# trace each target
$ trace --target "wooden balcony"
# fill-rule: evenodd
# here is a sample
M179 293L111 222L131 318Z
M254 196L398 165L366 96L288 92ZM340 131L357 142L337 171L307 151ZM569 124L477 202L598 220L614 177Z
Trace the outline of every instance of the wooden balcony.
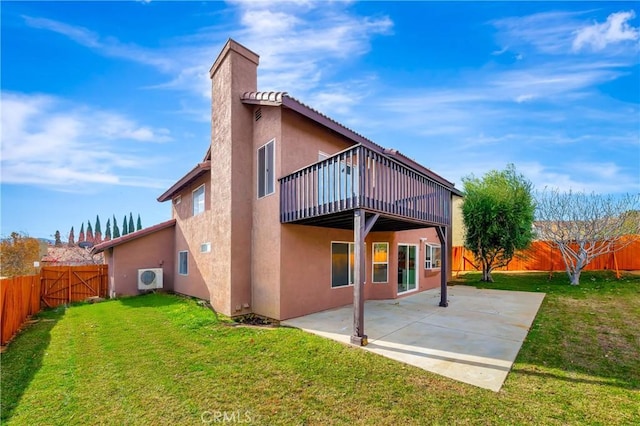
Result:
M389 157L362 145L357 145L279 179L280 183L281 223L295 223L349 229L353 228L353 209L363 209L370 214L381 214L375 230L395 230L437 226L447 226L451 224L451 188Z

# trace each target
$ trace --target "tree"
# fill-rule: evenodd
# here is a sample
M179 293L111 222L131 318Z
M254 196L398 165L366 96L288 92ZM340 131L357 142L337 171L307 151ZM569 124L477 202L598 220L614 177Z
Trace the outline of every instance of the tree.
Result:
M85 223L82 223L78 239L78 243L83 242L85 241L84 224Z
M0 251L2 255L0 258L0 276L7 277L34 274L34 262L40 260L40 244L38 240L16 232L12 232L10 237L2 239Z
M128 225L129 233L135 232L134 222L133 217L131 212L130 211L129 221Z
M472 176L463 178L464 192L462 211L465 228L465 245L482 264L482 281L494 282L490 273L496 268L508 265L514 256L516 251L528 248L533 238L532 225L534 220L535 206L532 193L532 184L523 176L517 173L513 164L509 164L504 171L490 171L481 179Z
M105 237L104 240L107 241L111 240L112 236L111 233L111 229L110 218L108 218L106 225Z
M580 276L583 269L596 257L622 249L633 241L640 232L640 222L637 210L640 205L640 194L615 197L611 195L587 194L580 192L561 192L557 189L545 190L537 196L537 215L536 230L540 238L558 248L562 255L571 285L579 285Z
M55 234L54 235L55 241L54 243L55 247L61 247L62 245L61 236L59 230L56 230Z
M113 223L114 227L113 234L113 239L118 238L121 236L120 231L118 227L117 221L115 215L113 215Z
M123 236L128 234L129 233L128 228L127 219L126 214L123 219L123 223L122 228L123 228L122 233Z
M100 220L98 214L96 217L95 228L94 227L95 236L95 241L96 243L100 243L102 240L102 236L101 225Z
M136 231L138 231L142 229L142 226L140 214L138 214L137 218Z
M68 246L71 247L75 245L74 227L72 225L72 227L69 233L68 240Z
M95 242L95 239L91 223L89 220L87 223L88 224L87 227L86 239L87 241L92 243Z

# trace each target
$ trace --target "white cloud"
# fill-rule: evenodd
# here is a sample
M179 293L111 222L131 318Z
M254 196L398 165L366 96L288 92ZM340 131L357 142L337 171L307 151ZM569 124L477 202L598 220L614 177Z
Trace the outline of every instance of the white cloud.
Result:
M171 70L174 66L174 61L170 58L146 48L141 47L134 44L125 44L112 37L101 37L96 33L86 28L80 26L76 26L45 18L27 16L23 16L26 24L34 28L48 30L65 36L79 44L94 50L106 56L124 59L153 66L165 71Z
M132 185L132 180L122 180L119 175L125 171L137 170L144 175L142 169L152 161L135 155L135 142L163 142L171 139L167 129L156 129L138 124L133 120L120 114L82 105L73 104L63 99L51 96L2 92L2 160L2 183L33 184L67 190L90 184ZM166 187L166 182L150 182L143 177L135 186Z
M600 51L611 45L627 41L635 41L639 39L639 32L638 28L631 26L628 21L632 20L635 16L635 11L630 11L613 13L608 16L606 22L602 23L596 23L580 29L575 32L575 38L572 45L574 51L579 51L588 47L595 51Z

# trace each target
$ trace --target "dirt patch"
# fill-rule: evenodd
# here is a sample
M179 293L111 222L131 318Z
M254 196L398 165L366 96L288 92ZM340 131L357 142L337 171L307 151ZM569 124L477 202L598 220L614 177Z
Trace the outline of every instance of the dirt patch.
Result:
M261 327L269 327L271 328L279 326L279 321L258 315L254 314L248 314L233 318L234 322L234 325L250 326Z

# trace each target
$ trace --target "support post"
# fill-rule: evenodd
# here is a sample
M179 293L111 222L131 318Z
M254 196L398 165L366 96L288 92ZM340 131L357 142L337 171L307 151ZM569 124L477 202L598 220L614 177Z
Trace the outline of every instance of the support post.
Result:
M447 236L447 227L439 226L435 228L441 244L441 297L439 305L441 307L448 307L447 284L447 279L448 273L447 262L449 247L448 249Z
M365 237L372 228L379 216L377 213L366 221L366 212L362 209L356 209L354 212L354 261L355 265L354 272L354 294L353 305L354 309L353 322L353 333L350 339L350 343L361 346L365 346L369 343L367 337L364 333L364 284L366 271Z

